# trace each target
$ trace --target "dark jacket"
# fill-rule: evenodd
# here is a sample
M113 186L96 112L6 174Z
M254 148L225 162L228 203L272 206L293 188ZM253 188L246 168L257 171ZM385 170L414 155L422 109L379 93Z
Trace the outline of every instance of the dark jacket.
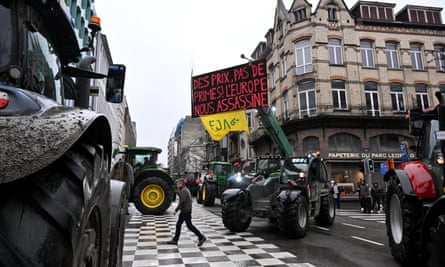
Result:
M180 209L181 212L186 213L191 213L192 211L192 199L191 194L188 188L184 185L179 191L178 193L179 197L179 202L175 210L177 213Z

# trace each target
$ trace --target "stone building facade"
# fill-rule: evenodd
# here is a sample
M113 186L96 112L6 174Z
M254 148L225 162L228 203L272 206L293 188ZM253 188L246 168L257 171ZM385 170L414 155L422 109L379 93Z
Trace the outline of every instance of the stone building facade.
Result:
M202 172L202 168L207 159L206 157L208 144L206 132L201 122L200 118L192 118L191 116L187 116L178 122L178 123L169 139L168 150L169 157L168 162L170 176L175 177L179 177L183 175L187 172L192 173L198 173Z
M266 58L268 67L269 101L296 154L300 155L318 151L327 160L333 179L339 182L356 182L363 176L359 171L360 161L366 157L372 158L377 165L372 180L381 181L380 164L390 157L397 161L401 159L400 146L402 142L415 143L408 131L408 124L405 116L410 108L427 107L437 103L433 96L436 91L445 91L445 26L442 22L441 8L407 5L396 13L394 3L359 1L349 9L342 0L320 0L313 12L311 4L304 0L295 0L288 10L281 0L277 0L274 25L266 34L266 41L258 44L251 56L255 59ZM257 117L253 116L249 142L257 154L279 154L276 147L262 128Z

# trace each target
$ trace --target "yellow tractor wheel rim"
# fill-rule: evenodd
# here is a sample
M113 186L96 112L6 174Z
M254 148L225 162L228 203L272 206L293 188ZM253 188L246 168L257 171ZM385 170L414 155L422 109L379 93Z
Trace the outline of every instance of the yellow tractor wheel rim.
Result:
M203 185L202 192L202 199L205 200L206 198L206 185Z
M165 193L162 187L158 185L147 185L141 192L140 197L141 201L144 205L145 206L149 208L156 208L158 207L164 202L165 198Z

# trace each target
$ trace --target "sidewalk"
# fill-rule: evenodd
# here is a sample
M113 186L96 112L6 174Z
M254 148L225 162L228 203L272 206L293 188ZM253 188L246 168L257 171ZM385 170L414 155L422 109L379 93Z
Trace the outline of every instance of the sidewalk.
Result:
M280 250L276 245L268 243L264 240L248 232L232 233L225 228L220 217L206 210L194 202L193 213L193 223L208 239L201 247L197 247L197 238L184 225L178 245L169 245L165 243L173 237L177 217L171 214L177 203L173 203L165 215L141 215L131 203L129 209L130 217L125 230L123 265L125 267L147 266L192 267L219 266L223 267L238 266L278 266L313 267L314 265L300 262L297 256L288 252Z

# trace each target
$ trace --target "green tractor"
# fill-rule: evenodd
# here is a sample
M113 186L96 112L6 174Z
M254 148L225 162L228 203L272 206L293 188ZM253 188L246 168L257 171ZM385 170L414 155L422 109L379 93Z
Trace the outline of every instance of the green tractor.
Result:
M207 206L213 206L215 202L215 198L220 198L227 187L228 182L227 181L228 177L232 176L234 172L233 164L227 162L211 161L206 165L207 173L204 177L204 179L201 184L199 184L196 197L198 203Z
M115 156L118 153L123 154L123 160L131 166L133 170L133 180L131 176L127 178L126 182L130 184L131 190L130 197L130 201L134 202L135 207L143 214L162 214L168 209L175 197L174 181L163 168L157 165L158 154L162 152L161 148L151 147L132 147L126 146L123 151L115 152ZM115 169L121 163L119 162L115 164Z
M305 237L307 231L309 218L313 217L318 226L329 226L333 224L335 219L335 205L329 185L329 177L325 163L317 153L306 157L290 157L282 159L281 171L275 172L260 180L254 181L245 188L231 188L226 190L222 199L222 220L226 228L234 232L243 232L249 227L253 217L268 218L270 222L277 222L280 231L288 237L297 238Z

